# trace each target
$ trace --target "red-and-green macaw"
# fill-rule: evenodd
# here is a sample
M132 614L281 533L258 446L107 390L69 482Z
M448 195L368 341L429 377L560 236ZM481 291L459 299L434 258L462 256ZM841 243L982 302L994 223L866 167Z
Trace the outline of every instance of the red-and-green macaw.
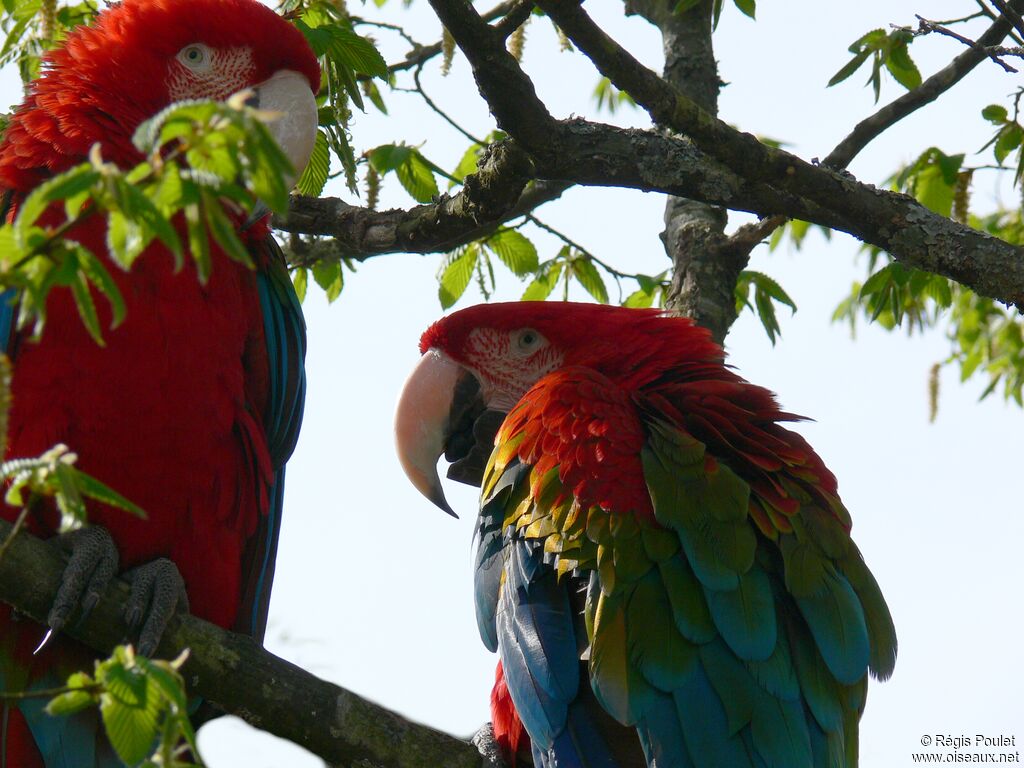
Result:
M263 638L276 551L286 462L295 444L303 405L305 334L301 313L280 251L270 235L266 219L247 227L240 214L237 222L257 268L252 270L229 259L211 239L212 275L204 285L191 262L176 272L173 255L160 243L151 244L128 273L112 269L128 309L123 324L105 333L105 349L90 338L67 291L54 290L47 303L48 321L39 343L11 329L11 306L5 303L0 333L15 364L8 456L35 456L62 441L80 455L78 466L146 510L145 521L99 504L90 507L90 526L68 540L72 558L49 624L59 630L82 596L86 607L104 580L122 568L134 591L126 618L141 631L140 646L152 651L167 620L179 604L206 620ZM96 144L104 160L128 169L143 159L131 141L137 125L175 101L223 98L247 88L261 109L280 114L270 126L297 170L305 166L315 138L320 65L300 31L256 0L125 0L101 12L94 24L72 31L61 46L46 56L42 73L14 113L0 144L0 188L12 221L26 195L44 180L85 160ZM54 719L43 713L44 698L2 704L0 765L82 767L120 764L97 732L95 712ZM9 609L0 608L0 691L60 686L71 670L92 668L92 653L61 636L33 657L44 629L27 621L13 623ZM105 217L92 215L65 233L97 254L107 254ZM56 510L40 505L29 518L29 529L39 536L53 535ZM41 222L54 227L64 220L63 205L54 205ZM17 510L5 508L0 513L10 520Z
M435 465L442 452L453 463L449 476L483 483L476 534L476 611L483 642L501 656L493 716L498 734L516 734L516 715L529 733L536 765L553 767L788 768L855 766L868 673L885 680L893 670L897 641L887 605L850 536L850 518L837 494L836 480L803 438L779 424L799 418L781 411L769 391L744 381L723 363L723 349L690 320L648 310L567 303L513 303L476 306L455 313L430 326L420 341L422 360L407 383L396 413L396 441L404 469L421 492L448 512Z

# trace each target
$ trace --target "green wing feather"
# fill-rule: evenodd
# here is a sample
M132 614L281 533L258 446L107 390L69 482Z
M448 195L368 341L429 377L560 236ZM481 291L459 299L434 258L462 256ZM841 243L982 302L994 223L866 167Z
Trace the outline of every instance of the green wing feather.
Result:
M774 424L758 427L777 455L728 449L743 442L723 426L699 438L637 396L619 421L642 418L644 440L638 456L646 493L644 503L624 512L590 500L579 492L579 468L537 453L551 424L521 404L502 428L484 482L485 494L513 459L531 466L528 492L514 492L505 510L504 530L539 541L560 576L591 573L584 614L591 685L602 706L623 725L637 725L648 756L658 751L650 742L668 707L674 708L679 725L665 740L686 746L685 764L708 768L725 765L791 768L856 765L858 724L869 670L882 679L891 673L897 649L892 621L878 586L848 534L848 516L818 459L801 439ZM564 434L606 434L581 428L580 415L566 408ZM592 372L585 374L590 389L616 386Z

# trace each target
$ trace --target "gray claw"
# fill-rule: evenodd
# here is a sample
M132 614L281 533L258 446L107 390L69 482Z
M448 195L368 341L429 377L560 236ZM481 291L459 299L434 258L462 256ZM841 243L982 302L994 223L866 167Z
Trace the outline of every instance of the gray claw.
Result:
M141 628L137 645L138 652L147 657L154 653L169 621L179 607L188 612L188 601L183 580L175 564L170 559L160 558L130 570L123 574L131 583L131 592L125 608L125 617L130 629L135 630Z
M84 619L96 605L100 596L118 569L118 551L109 533L101 526L89 526L58 536L55 541L59 547L71 555L62 576L62 582L47 619L51 631L48 637L64 628L77 607L81 607L79 620Z

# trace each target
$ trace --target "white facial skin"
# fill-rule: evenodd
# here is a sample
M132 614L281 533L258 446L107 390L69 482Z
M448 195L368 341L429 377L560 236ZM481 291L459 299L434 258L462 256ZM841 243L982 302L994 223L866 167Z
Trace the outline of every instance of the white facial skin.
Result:
M477 377L481 384L482 396L488 408L505 412L510 411L519 400L540 378L563 365L565 354L553 347L543 335L531 328L524 328L507 331L488 328L481 328L472 330L467 338L463 352L467 366Z
M316 100L308 82L302 74L291 70L280 70L264 81L252 86L255 106L270 116L268 127L295 169L296 177L285 180L291 185L307 164L315 143L318 119ZM171 98L176 101L187 99L222 99L245 88L253 78L256 68L251 49L244 47L218 49L196 42L181 48L170 67L167 83Z

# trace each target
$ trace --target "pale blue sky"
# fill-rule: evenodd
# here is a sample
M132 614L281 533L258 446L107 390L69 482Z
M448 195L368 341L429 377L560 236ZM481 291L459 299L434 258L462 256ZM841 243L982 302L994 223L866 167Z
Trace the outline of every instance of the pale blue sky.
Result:
M756 250L752 266L776 277L800 306L794 318L781 313L783 337L773 350L755 318L744 314L726 341L731 361L746 378L773 389L787 409L816 419L799 427L839 479L841 495L854 517L854 537L889 601L901 643L893 680L871 688L861 736L862 766L908 766L923 734L1024 734L1019 701L1024 675L1020 646L1024 623L1018 592L1024 580L1018 456L1022 412L994 398L976 403L985 382L959 383L955 369L943 370L939 421L928 424L927 369L950 352L941 332L911 339L861 325L855 342L845 327L828 323L832 310L864 268L849 237L810 237L802 252ZM431 506L405 481L392 450L391 421L396 394L416 360L418 334L441 313L435 294L439 256L394 255L373 259L350 276L341 299L330 307L312 289L305 306L309 328L309 394L302 437L289 469L284 524L267 644L270 649L320 675L411 717L457 734L469 734L488 718L487 701L495 660L478 641L471 603L470 541L476 494L448 484L449 499L463 517L455 522ZM727 6L715 42L724 81L720 114L745 130L785 141L802 157L824 156L874 105L861 73L836 89L823 86L849 57L845 47L870 28L915 23L913 13L946 19L974 11L972 0L929 0L916 4L867 0L857 3L763 0L756 24ZM906 120L868 148L850 169L862 180L881 184L891 171L931 144L952 153L978 150L990 136L978 112L1016 88L1020 79L985 64L939 103ZM659 239L663 197L626 191L578 189L538 214L620 268L656 273L667 265ZM390 116L358 115L353 130L357 151L403 139L446 168L454 166L467 145L411 95L388 97ZM535 18L529 28L525 63L555 116L596 114L590 95L597 77L581 57L557 53L549 22ZM199 741L212 768L319 765L318 759L225 718L204 728ZM450 77L441 79L434 62L424 71L424 83L472 132L484 136L492 127L463 59L457 57ZM642 59L659 68L660 41L645 21L622 18L620 3L590 2L587 8ZM437 39L440 27L423 0L404 11L392 0L385 13L424 43ZM927 39L911 49L926 76L962 49L950 39ZM976 203L991 208L998 193L989 174L979 174ZM389 179L381 207L413 204ZM500 298L517 298L523 287L508 273L500 274ZM14 74L0 72L0 102L16 100ZM644 126L642 113L621 111L603 121ZM559 247L552 238L529 232L548 259ZM380 36L389 62L405 54L405 46ZM882 102L903 92L887 78ZM371 3L353 10L375 16ZM1002 191L1011 205L1018 193Z

